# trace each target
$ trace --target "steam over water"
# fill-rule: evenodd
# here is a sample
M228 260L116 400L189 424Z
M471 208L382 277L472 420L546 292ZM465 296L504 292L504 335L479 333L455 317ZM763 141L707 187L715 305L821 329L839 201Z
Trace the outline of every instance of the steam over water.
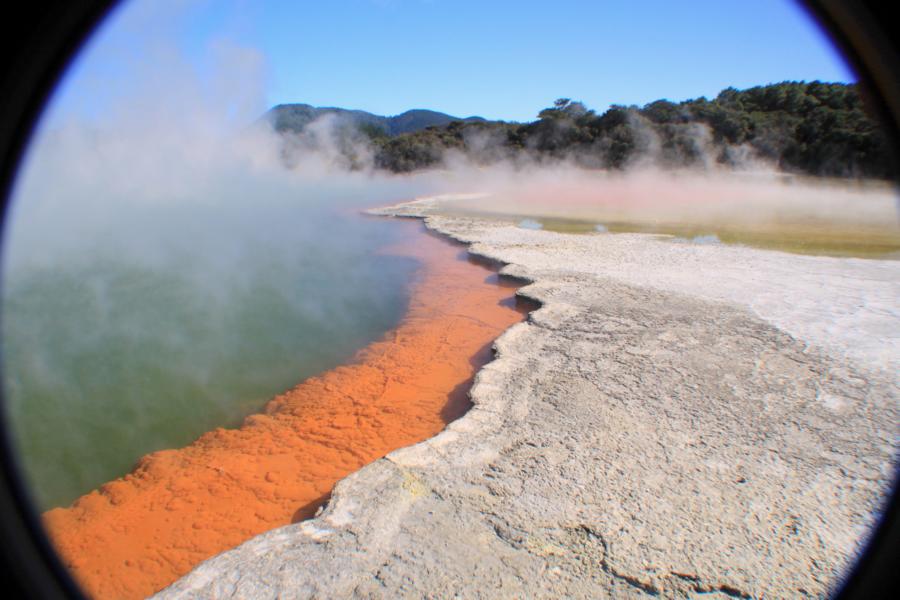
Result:
M21 184L7 230L2 315L6 408L25 470L40 507L62 506L101 484L127 473L142 454L186 444L210 428L237 425L242 417L260 409L269 398L312 375L349 360L354 352L396 324L405 310L407 285L416 267L411 261L382 251L402 230L388 221L358 215L360 207L409 196L415 183L346 176L323 180L275 170L216 169L201 186L197 176L188 191L135 189L93 178L76 185L49 166L54 152L44 148L31 162Z

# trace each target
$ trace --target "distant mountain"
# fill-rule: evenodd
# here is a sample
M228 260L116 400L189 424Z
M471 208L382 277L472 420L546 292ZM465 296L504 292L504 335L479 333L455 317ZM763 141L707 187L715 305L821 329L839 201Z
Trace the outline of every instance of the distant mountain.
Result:
M284 104L276 106L263 115L272 125L275 130L281 133L288 132L300 133L312 122L325 115L333 115L340 122L366 129L371 133L379 132L391 137L423 130L435 126L445 126L453 122L485 122L483 118L475 116L461 118L434 111L422 109L410 110L395 116L382 116L359 110L352 110L334 107L316 107L306 104Z

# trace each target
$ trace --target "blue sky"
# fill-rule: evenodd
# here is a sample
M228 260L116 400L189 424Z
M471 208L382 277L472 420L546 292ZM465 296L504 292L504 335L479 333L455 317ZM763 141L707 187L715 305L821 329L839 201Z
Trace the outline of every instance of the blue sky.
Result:
M258 111L278 103L296 102L364 109L379 114L396 114L410 108L429 108L461 116L477 115L508 120L530 120L557 97L572 97L602 112L612 103L641 105L663 97L675 101L702 96L712 97L728 85L740 88L787 80L851 81L855 78L803 10L792 0L602 1L540 2L528 0L340 0L313 2L278 0L133 0L118 8L69 73L55 103L62 112L99 114L114 98L132 95L146 87L145 67L149 56L176 57L185 67L171 86L183 86L185 74L199 80L225 78L235 88L255 86ZM248 75L246 68L230 70L215 50L223 45L252 50L259 58L258 74ZM154 84L165 89L166 81L157 77Z

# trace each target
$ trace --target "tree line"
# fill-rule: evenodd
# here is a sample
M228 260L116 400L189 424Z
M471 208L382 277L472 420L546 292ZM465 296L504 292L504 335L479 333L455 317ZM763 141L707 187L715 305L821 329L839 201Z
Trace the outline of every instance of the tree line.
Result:
M822 176L890 179L897 175L887 142L879 125L867 112L857 84L810 82L786 82L741 90L726 88L713 99L700 98L676 103L661 99L641 107L613 105L601 115L572 99L562 98L540 112L536 120L525 124L496 121L457 121L391 137L379 127L368 126L359 131L372 149L375 167L398 173L441 166L453 152L478 164L489 165L499 161L553 163L567 160L585 168L623 169L642 164L665 168L753 168L759 165L773 166L786 172Z

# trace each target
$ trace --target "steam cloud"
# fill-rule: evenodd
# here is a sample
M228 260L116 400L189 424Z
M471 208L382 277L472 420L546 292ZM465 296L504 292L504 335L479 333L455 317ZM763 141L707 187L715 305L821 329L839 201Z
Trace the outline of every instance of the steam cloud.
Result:
M6 217L3 259L2 345L6 406L32 488L43 507L62 505L104 482L124 474L143 453L184 444L214 427L234 424L274 395L307 377L349 359L353 352L380 335L401 317L414 264L381 251L407 230L390 222L358 217L359 209L433 191L428 178L399 178L347 171L320 153L308 155L290 171L282 165L281 142L271 131L254 124L260 114L265 65L258 52L222 41L210 49L210 60L219 67L201 71L181 61L163 36L151 36L131 59L129 85L113 82L95 113L75 116L51 110L31 144ZM125 14L127 30L146 26L146 15Z

